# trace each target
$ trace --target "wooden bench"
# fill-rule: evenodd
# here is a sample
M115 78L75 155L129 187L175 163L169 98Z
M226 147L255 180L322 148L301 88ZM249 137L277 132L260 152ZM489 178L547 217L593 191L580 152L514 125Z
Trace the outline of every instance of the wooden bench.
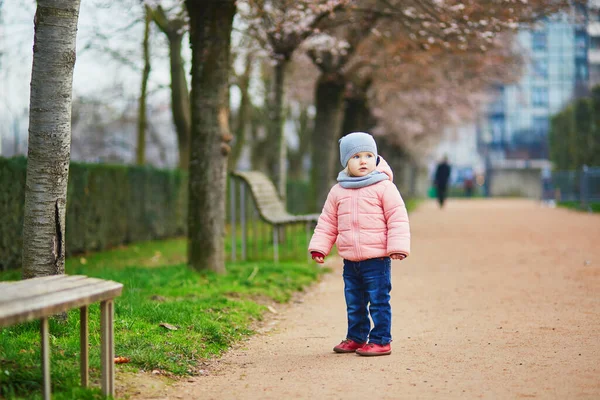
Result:
M100 301L101 321L101 364L102 368L101 385L103 394L107 396L114 396L114 353L113 322L114 308L113 299L121 294L123 287L121 283L82 276L55 275L12 282L0 282L0 328L36 319L41 319L41 344L43 383L43 398L47 400L51 399L49 333L48 320L50 316L76 308L80 308L80 361L81 381L82 387L87 387L89 383L88 348L88 305Z
M240 186L240 199L241 203L240 212L240 220L242 227L242 259L245 259L246 235L246 226L245 203L246 199L245 188L248 187L257 209L258 214L262 220L273 227L274 261L279 261L279 251L278 247L279 239L279 227L294 224L305 224L307 237L309 237L311 225L317 222L319 214L293 215L288 212L273 183L264 173L257 171L236 171L231 173L232 177L242 182ZM230 187L231 204L231 208L230 212L231 216L232 227L235 227L236 221L235 208L235 199L236 197L234 179ZM232 229L233 234L232 253L232 258L235 259L235 229Z

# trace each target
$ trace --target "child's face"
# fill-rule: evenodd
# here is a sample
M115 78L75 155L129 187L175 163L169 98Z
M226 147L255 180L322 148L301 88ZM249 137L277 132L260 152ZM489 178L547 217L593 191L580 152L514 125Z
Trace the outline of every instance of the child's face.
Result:
M376 158L374 154L370 152L361 152L354 155L349 159L348 164L348 171L350 176L361 177L369 174L375 170L376 166Z

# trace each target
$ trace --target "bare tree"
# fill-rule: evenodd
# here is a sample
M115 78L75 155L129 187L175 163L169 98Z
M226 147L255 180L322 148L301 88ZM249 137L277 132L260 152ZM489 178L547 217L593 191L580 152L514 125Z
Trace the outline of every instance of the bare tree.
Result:
M80 1L76 0L38 0L34 23L33 67L31 81L29 136L29 143L23 231L23 278L48 275L63 274L65 270L65 223L67 187L70 156L71 132L71 112L73 72L76 56L76 36Z
M358 15L350 10L333 23L341 24L335 31L338 36L333 36L326 33L315 35L306 42L307 53L321 73L316 83L315 94L316 117L311 141L320 145L313 147L311 167L311 208L315 211L320 210L325 202L328 190L338 169L335 155L337 154L337 141L341 134L344 115L344 97L348 84L346 65L352 58L359 45L370 33L377 16L373 13L363 13Z
M179 167L184 170L187 170L189 166L190 128L191 123L190 110L190 103L186 73L184 69L184 61L181 53L183 36L188 28L186 20L186 14L183 8L177 7L169 13L160 5L152 10L152 18L161 31L166 35L169 45L169 51L171 82L171 105L173 120L177 134L179 155Z
M231 34L233 20L236 10L235 0L185 0L190 20L190 43L192 51L191 132L191 148L189 173L188 256L189 265L196 270L212 270L221 273L225 272L224 236L225 232L225 197L227 157L230 151L229 142L232 138L229 129L229 108L228 100Z
M232 71L235 83L239 89L241 95L239 107L235 116L234 135L235 141L229 159L229 169L233 170L237 164L246 141L246 132L250 119L253 106L250 97L249 88L254 58L254 54L249 50L245 57L245 65L243 75L237 75Z
M137 134L136 163L139 165L145 164L146 136L147 124L147 87L151 69L150 56L150 46L149 42L150 30L150 24L152 17L152 11L150 7L145 4L144 34L142 47L143 51L144 67L142 73L140 97L139 98L139 108Z
M245 0L244 15L249 24L249 31L255 35L257 39L269 52L269 56L274 65L274 72L268 97L269 119L268 139L265 153L268 158L268 165L271 176L276 182L280 196L285 199L286 179L287 144L285 140L283 129L284 115L284 92L286 71L295 50L309 37L318 31L324 20L349 4L351 0Z

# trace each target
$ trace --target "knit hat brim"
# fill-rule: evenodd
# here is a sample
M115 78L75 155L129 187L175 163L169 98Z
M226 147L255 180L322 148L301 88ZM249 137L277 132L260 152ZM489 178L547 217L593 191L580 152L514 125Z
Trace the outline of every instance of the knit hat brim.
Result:
M339 140L340 148L340 162L345 169L350 158L356 154L362 152L370 152L376 157L378 156L376 143L374 139L370 134L362 132L354 132L343 137Z

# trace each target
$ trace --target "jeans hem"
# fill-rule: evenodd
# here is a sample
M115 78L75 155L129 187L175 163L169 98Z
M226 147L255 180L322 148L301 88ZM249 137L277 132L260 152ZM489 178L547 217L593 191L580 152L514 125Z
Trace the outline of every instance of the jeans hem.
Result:
M358 340L355 338L347 336L349 337L345 338L353 341L357 343L365 343L368 341L364 340Z
M392 341L389 341L385 343L380 343L373 341L369 340L369 343L378 344L376 345L384 346L392 343L390 342Z

